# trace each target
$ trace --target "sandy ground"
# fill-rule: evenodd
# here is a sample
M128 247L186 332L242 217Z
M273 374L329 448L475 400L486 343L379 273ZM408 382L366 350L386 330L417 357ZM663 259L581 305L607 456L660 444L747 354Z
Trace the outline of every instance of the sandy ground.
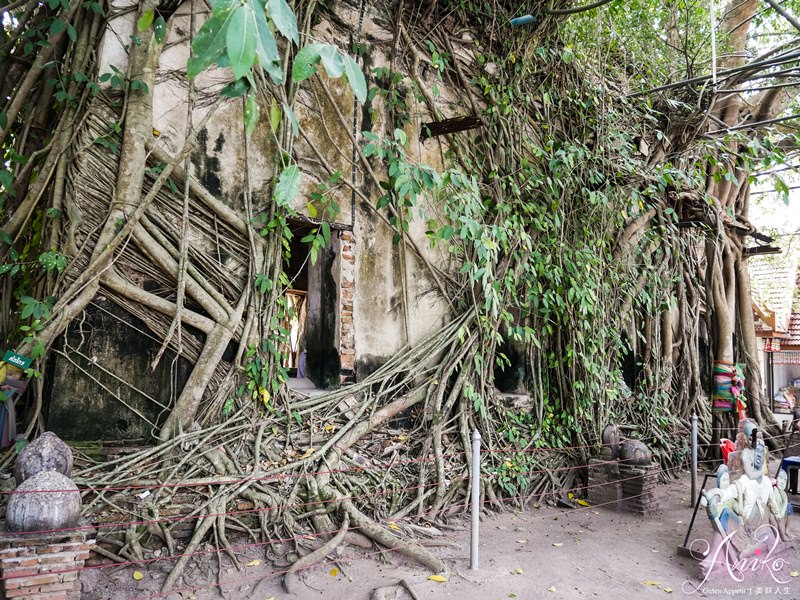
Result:
M687 473L680 480L658 487L659 512L647 518L594 506L562 510L547 505L524 512L498 514L481 523L480 568L477 574L469 571L469 529L448 532L441 538L447 543L434 549L451 570L447 581L442 583L429 580L430 573L393 552L378 555L348 546L341 547L338 560L304 571L293 595L284 591L280 575L269 575L279 569L265 562L245 568L240 572L229 566L220 577L226 584L217 588L217 559L212 553L193 560L168 600L208 600L212 598L268 600L288 599L369 600L376 588L395 585L406 579L420 600L576 599L591 598L614 600L619 598L722 597L790 598L800 600L800 542L794 541L739 581L723 570L702 583L696 560L678 555L675 548L683 542L692 513L689 503L690 483ZM83 572L84 599L118 600L155 597L172 561L161 561L141 570L144 578L134 581L132 568L103 569ZM712 527L701 510L690 539L711 539ZM263 549L249 548L239 554L243 563L263 559ZM800 514L790 516L789 531L800 539ZM396 594L386 594L386 600L404 600L413 598L403 588Z

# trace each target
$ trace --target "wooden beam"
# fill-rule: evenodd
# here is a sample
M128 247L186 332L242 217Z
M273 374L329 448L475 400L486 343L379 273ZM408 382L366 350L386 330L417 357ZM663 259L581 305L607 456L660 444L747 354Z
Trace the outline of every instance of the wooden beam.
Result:
M744 252L743 253L745 257L757 255L763 255L778 254L782 253L782 248L776 247L769 245L763 245L765 246L760 246L744 248Z
M470 115L468 116L458 117L447 119L422 124L420 136L421 141L434 137L450 133L455 133L481 127L485 124L480 117Z

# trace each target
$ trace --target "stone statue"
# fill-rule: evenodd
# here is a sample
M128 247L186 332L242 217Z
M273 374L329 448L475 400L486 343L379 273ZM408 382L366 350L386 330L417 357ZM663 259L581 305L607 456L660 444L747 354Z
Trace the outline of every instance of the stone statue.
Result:
M768 452L761 433L751 418L740 421L735 450L728 455L728 464L720 466L717 472L717 487L703 492L702 504L706 506L708 515L716 531L723 540L728 540L733 559L746 558L772 545L776 536L784 542L789 539L786 529L789 507L786 491L787 476L784 470L780 472L775 482L768 476Z

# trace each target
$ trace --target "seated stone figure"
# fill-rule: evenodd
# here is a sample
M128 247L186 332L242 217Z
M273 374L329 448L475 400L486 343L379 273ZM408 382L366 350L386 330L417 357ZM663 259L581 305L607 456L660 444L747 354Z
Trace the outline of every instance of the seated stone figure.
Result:
M786 496L786 474L782 471L775 486L767 473L768 451L754 421L746 419L740 422L736 442L736 450L728 455L728 465L721 465L717 473L717 487L703 492L702 504L706 506L709 518L722 539L728 538L733 559L746 558L754 554L758 549L764 550L775 541L775 534L783 541L789 540L785 529L788 519L788 500ZM772 524L772 528L762 526Z
M786 491L788 483L788 476L786 471L781 469L777 476L768 505L770 512L770 522L775 527L778 532L780 539L785 542L789 541L791 538L787 532L788 519L791 509Z

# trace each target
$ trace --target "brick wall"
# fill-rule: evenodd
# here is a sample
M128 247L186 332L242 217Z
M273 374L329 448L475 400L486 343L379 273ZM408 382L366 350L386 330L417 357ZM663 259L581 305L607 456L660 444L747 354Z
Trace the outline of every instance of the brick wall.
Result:
M353 233L349 231L342 231L340 237L340 289L339 300L340 332L339 349L341 364L341 381L353 381L355 372L355 337L353 317L353 301L355 289L355 239Z
M655 495L655 490L658 483L660 468L656 465L641 466L637 465L626 465L617 461L611 461L600 459L590 459L588 466L588 501L593 505L599 505L614 510L622 510L642 514L651 514L659 509Z
M590 459L588 467L588 502L593 505L601 505L605 508L614 509L620 509L619 503L622 499L622 489L620 483L619 462L600 459Z
M655 496L655 489L658 484L660 468L656 465L639 466L631 465L620 465L619 469L624 501L624 510L640 514L652 514L659 508Z
M81 587L79 579L80 570L89 556L91 548L94 544L93 534L86 531L52 534L24 533L11 533L0 530L0 598L19 600L79 600L81 596Z

